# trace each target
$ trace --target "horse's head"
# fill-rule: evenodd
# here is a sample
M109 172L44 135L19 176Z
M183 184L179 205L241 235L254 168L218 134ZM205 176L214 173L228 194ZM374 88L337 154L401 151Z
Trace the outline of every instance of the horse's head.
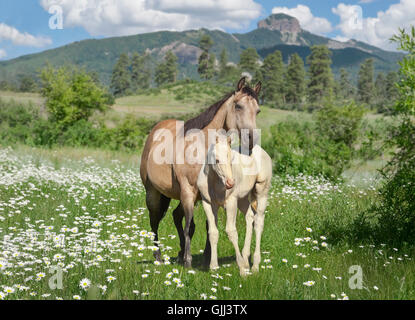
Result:
M209 163L213 170L224 185L228 189L232 189L235 183L233 178L232 167L232 158L231 141L231 137L220 134L218 134L216 138L216 143L211 146Z
M261 81L256 85L254 89L250 88L246 83L246 79L244 76L239 82L235 93L231 102L230 108L227 116L225 125L227 130L237 130L239 135L242 140L241 134L242 130L247 130L249 133L249 149L252 149L253 145L253 130L257 128L256 121L257 116L260 112L258 101L258 97L261 90Z

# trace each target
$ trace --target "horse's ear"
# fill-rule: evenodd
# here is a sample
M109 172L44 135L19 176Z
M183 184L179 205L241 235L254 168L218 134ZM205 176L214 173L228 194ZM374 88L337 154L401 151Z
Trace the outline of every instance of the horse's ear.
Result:
M227 138L227 142L230 147L232 144L232 137L229 135Z
M237 87L237 91L241 91L245 86L246 82L246 77L242 77L238 83Z
M216 136L216 144L218 144L220 140L220 138L218 134Z
M262 88L262 83L259 81L255 87L254 92L255 90L255 93L259 96L260 93Z

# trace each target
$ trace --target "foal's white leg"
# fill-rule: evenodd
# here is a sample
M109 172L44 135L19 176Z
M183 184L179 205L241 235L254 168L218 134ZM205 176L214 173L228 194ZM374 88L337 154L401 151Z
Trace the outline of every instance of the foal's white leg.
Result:
M252 237L253 228L254 214L252 210L250 205L249 198L247 197L243 199L241 199L238 203L238 207L240 211L244 213L246 222L246 231L244 247L243 246L242 254L244 267L245 269L249 269L249 260Z
M256 246L254 255L253 260L253 264L252 271L254 272L258 272L259 270L259 266L261 259L261 252L260 252L262 232L263 232L264 224L265 212L267 204L267 197L262 196L258 198L258 209L256 214L254 218L255 229L256 235Z
M236 227L237 207L237 199L229 198L226 202L226 206L225 204L227 218L226 229L227 234L235 249L237 263L240 269L240 275L246 275L246 271L244 265L243 259L239 249L238 242L238 235Z
M218 268L219 267L218 262L217 250L217 246L219 235L219 234L216 223L216 218L218 209L217 206L212 205L206 201L204 199L202 202L206 215L209 228L209 239L211 246L211 254L210 269L214 270Z

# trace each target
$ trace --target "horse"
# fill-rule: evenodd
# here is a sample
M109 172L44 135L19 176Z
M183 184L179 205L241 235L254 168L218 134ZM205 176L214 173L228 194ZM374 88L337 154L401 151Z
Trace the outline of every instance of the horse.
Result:
M200 198L197 186L197 179L205 157L203 153L208 150L209 144L207 137L210 130L235 130L240 134L243 129L248 130L250 140L249 147L253 147L253 132L256 127L256 119L260 109L258 103L258 96L261 90L261 82L257 84L254 89L247 84L244 76L238 83L236 91L231 92L198 116L183 123L173 119L163 121L155 125L147 139L142 154L140 168L140 174L146 193L146 204L149 212L151 229L154 234L154 243L158 248L158 228L169 207L171 199L180 200L180 203L173 212L173 219L179 235L181 249L178 256L179 262L183 262L185 267L190 268L192 264L191 247L191 240L193 236L195 227L193 217L194 206ZM200 133L196 143L202 150L202 162L183 161L184 155L191 154L195 141L189 141L196 130ZM209 260L210 244L207 238L204 254L205 261ZM159 247L154 253L155 259L161 262L161 255ZM171 147L171 150L159 152L162 145ZM164 156L173 161L159 161ZM185 225L184 230L182 225L183 217L185 217Z
M271 186L272 172L272 161L270 157L259 145L255 145L250 156L231 149L231 140L229 135L227 141L218 135L216 143L210 147L206 161L199 174L197 183L206 215L209 229L208 233L211 246L211 257L210 268L214 270L218 268L217 247L219 235L217 227L217 214L220 207L225 208L227 217L226 226L226 232L235 249L237 263L240 269L240 273L243 277L249 269L249 260L252 235L252 226L255 221L256 245L252 269L253 273L259 271L259 264L261 259L260 246L269 191ZM241 255L238 244L238 235L236 227L237 208L245 214L246 224L246 234L244 247Z

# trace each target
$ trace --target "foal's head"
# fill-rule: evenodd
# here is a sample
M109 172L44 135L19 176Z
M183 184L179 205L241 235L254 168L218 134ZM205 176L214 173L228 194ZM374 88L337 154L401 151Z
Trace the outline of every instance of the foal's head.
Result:
M209 162L213 170L224 185L228 189L232 189L235 183L233 178L232 167L232 157L231 140L231 136L227 137L223 135L218 135L216 139L216 143L212 146L211 151L211 157Z

